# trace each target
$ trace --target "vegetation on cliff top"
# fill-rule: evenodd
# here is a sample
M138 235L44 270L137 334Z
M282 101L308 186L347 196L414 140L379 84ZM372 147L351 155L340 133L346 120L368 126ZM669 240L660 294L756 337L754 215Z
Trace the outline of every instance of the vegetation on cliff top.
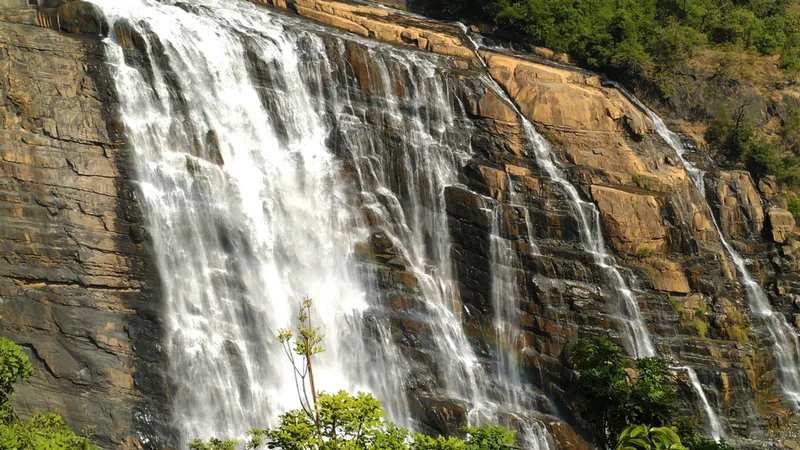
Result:
M688 121L684 129L705 149L716 155L721 165L748 169L757 180L775 176L774 190L782 194L774 204L787 208L793 199L800 197L800 99L796 77L800 71L800 0L410 0L411 8L427 14L455 19L465 19L494 24L498 35L504 38L547 47L568 54L581 66L605 73L656 104L668 107L677 118ZM800 207L795 207L796 218L800 219Z
M696 55L704 49L714 47L736 48L762 55L779 55L781 69L792 71L800 70L800 7L796 0L494 0L416 0L411 7L429 14L453 18L468 18L492 22L504 32L529 42L569 54L585 67L604 72L617 79L649 84L658 88L663 97L671 95L671 82L681 62Z

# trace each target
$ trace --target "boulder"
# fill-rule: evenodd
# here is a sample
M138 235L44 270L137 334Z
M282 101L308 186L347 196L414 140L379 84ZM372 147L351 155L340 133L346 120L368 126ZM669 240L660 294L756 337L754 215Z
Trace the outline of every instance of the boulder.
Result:
M641 252L651 253L664 250L666 246L666 230L662 222L662 208L654 196L634 193L611 187L593 185L590 190L600 211L605 229L609 236L611 245L618 251L630 254Z
M712 192L716 197L718 203L720 226L725 234L729 236L740 236L752 234L759 234L763 228L764 222L764 212L759 195L749 173L745 171L721 171L718 175L716 189Z
M785 242L788 236L794 232L795 224L795 220L792 214L785 209L777 208L770 209L768 214L772 239L776 242L781 243Z
M646 261L649 267L647 271L654 290L674 293L687 294L691 291L688 279L686 276L683 265L679 262L665 259L654 259Z
M99 9L89 2L81 1L70 1L62 4L57 8L58 22L60 29L71 33L103 34L108 30L105 30L105 21L102 14Z
M777 182L774 176L770 175L762 178L758 184L758 188L762 195L769 200L778 192Z

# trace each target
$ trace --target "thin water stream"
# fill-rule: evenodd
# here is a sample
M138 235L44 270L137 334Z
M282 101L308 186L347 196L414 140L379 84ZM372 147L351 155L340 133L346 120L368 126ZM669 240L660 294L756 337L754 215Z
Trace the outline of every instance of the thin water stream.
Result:
M606 295L614 298L619 306L616 312L617 319L623 323L629 350L634 357L647 357L656 355L652 340L642 317L635 294L623 276L613 257L607 253L601 227L600 213L595 205L582 199L577 189L566 177L551 145L534 127L504 90L488 73L488 66L479 53L479 46L472 38L467 28L461 23L462 30L474 49L476 56L486 70L486 82L496 94L514 109L521 122L532 147L537 164L556 184L560 186L569 199L571 208L579 220L581 238L584 250L592 255L596 265L601 268L606 278L604 288L611 290Z
M723 247L730 256L741 277L752 314L763 320L774 342L775 354L779 369L779 377L781 388L793 409L800 412L800 341L797 334L782 315L775 312L761 286L754 280L747 267L746 261L730 244L723 234L710 205L706 202L706 206ZM611 83L649 116L653 122L660 137L675 151L705 201L706 198L704 172L693 165L685 156L687 152L679 136L670 130L659 116L649 109L637 98L616 83Z

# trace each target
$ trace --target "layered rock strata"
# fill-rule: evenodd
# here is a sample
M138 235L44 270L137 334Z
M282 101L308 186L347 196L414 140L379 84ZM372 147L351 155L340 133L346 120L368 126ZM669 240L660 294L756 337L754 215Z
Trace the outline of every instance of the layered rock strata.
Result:
M62 415L75 430L93 427L98 444L105 448L136 448L156 436L169 436L163 425L167 411L162 367L165 363L160 347L158 285L132 183L130 155L124 147L116 118L114 93L107 78L99 36L67 34L35 26L36 10L0 11L0 249L0 334L22 345L34 365L35 377L17 387L16 410L25 415L50 411Z

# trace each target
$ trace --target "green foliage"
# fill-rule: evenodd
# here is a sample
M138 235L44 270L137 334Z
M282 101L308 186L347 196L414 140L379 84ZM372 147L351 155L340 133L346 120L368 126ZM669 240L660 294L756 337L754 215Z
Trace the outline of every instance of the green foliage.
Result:
M588 339L583 339L569 347L569 359L577 371L578 379L574 389L574 404L581 417L590 427L600 448L610 448L625 427L633 423L659 426L668 423L677 402L677 393L666 385L667 372L668 368L666 362L653 358L644 358L634 361L624 358L619 348L608 339L603 337L596 337Z
M466 441L466 450L472 450L497 449L505 449L512 448L515 442L515 432L504 427L488 424L483 427L465 427L468 437Z
M705 339L707 338L708 328L708 323L699 318L696 318L694 322L695 329L697 330L698 334L698 335L701 339Z
M96 448L85 438L77 435L66 425L61 417L54 414L38 414L31 417L27 422L15 417L0 424L0 448L6 449L29 450L53 450L57 449L70 450L92 450Z
M710 146L736 163L744 163L745 167L758 179L770 175L775 176L779 182L795 188L800 187L800 108L792 109L783 123L778 137L767 138L756 134L756 128L746 117L744 113L745 105L740 105L735 112L719 111L716 116L710 123L706 133L706 140Z
M514 432L502 427L494 426L490 424L483 428L473 427L468 427L464 429L468 434L468 438L464 440L454 437L444 437L442 436L432 437L421 434L414 435L414 439L410 446L410 450L473 450L496 449L512 449L515 441Z
M223 440L212 438L208 442L204 442L200 439L196 439L190 442L188 446L190 450L234 450L238 442L234 440Z
M649 247L645 246L639 248L636 252L635 256L640 259L644 259L647 258L652 255L655 251L655 250Z
M778 150L775 144L764 138L750 144L745 159L745 163L747 168L757 179L771 174L780 175L783 180L788 174L784 172L784 162L778 155Z
M780 130L780 134L786 147L795 154L800 153L800 107L796 107L789 110L787 117L783 122Z
M682 441L686 448L690 450L733 450L734 448L730 445L726 443L724 439L722 439L718 442L695 433L687 437L682 438Z
M742 104L737 107L735 112L719 111L709 124L706 134L706 140L711 146L721 150L723 154L733 161L738 161L747 153L755 134L755 128L747 119L745 112L747 104Z
M13 384L19 381L24 380L32 376L33 370L28 358L19 346L4 338L0 337L0 419L5 419L7 415L12 413L8 402L13 395Z
M411 448L413 450L465 450L465 445L463 441L457 438L440 436L433 437L420 434L414 437L416 438Z
M670 97L679 64L710 46L721 46L751 50L763 55L779 54L781 68L791 71L800 69L798 50L800 46L800 12L787 0L764 1L724 0L420 0L411 0L411 9L439 17L476 19L495 23L503 33L571 55L586 67L604 72L617 79L642 83L655 87L666 98Z
M687 450L681 442L679 435L675 429L666 427L651 427L647 425L631 425L624 430L620 435L617 442L616 450Z
M516 433L505 428L489 424L484 427L466 427L463 431L467 434L467 438L437 436L433 437L422 434L411 435L407 430L400 428L384 419L385 414L380 402L370 394L360 393L354 396L342 391L335 394L318 393L319 418L322 424L322 435L318 436L314 418L301 409L289 411L280 416L280 423L276 429L253 429L248 433L247 449L318 450L506 450L513 448ZM208 443L196 440L190 444L190 450L232 450L237 442L212 439Z
M27 356L18 345L0 336L0 449L29 450L94 450L95 448L87 438L76 435L64 422L60 416L53 414L37 414L24 421L16 415L10 406L9 401L14 394L13 389L13 384L31 377L34 372Z
M796 220L800 219L800 198L792 198L788 203L788 211L792 214L795 219Z
M323 448L352 449L372 448L376 441L386 443L396 441L407 432L386 424L383 419L384 413L380 403L370 394L358 393L355 397L341 391L334 395L322 393L318 395L318 408L322 434ZM285 412L280 418L280 425L275 430L251 430L250 448L257 448L265 444L270 448L280 448L286 450L316 449L320 441L316 424L313 417L300 410Z

